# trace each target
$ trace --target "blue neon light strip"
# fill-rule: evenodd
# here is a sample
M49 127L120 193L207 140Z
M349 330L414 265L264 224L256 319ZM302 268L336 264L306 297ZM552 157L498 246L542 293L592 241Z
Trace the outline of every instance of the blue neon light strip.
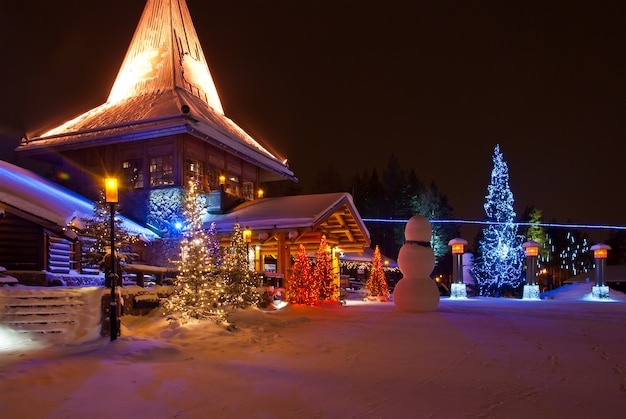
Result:
M521 226L528 226L535 225L545 227L568 228L576 229L576 228L599 229L626 230L626 226L604 225L580 224L543 223L516 222L518 223L512 223ZM495 222L471 220L429 220L431 224L477 224L481 225L498 224L507 224L503 222ZM407 223L408 220L392 219L368 218L363 218L363 222L382 223Z

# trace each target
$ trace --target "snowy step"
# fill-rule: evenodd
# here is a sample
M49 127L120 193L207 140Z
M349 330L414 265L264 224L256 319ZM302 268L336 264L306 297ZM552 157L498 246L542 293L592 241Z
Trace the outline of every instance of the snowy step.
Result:
M36 306L32 305L26 306L21 305L19 306L5 306L4 317L11 316L24 316L31 315L50 316L63 314L67 314L72 312L74 307L80 306L80 304L76 305L68 306L67 305L51 306Z
M19 325L30 324L36 324L40 325L45 324L72 324L76 321L72 319L68 313L63 316L56 317L52 316L32 315L21 316L17 317L11 317L3 319L3 322L7 324Z
M58 324L21 324L20 326L16 325L13 329L19 332L30 333L44 333L49 334L47 333L53 334L62 333L66 332L66 329Z
M84 305L85 303L81 301L74 301L70 303L66 301L52 300L46 300L24 299L26 300L17 301L5 302L1 304L8 309L15 308L15 309L36 308L43 309L43 308L66 307L79 307Z
M51 338L57 334L62 335L83 334L87 330L99 332L100 323L89 323L94 319L99 322L99 315L102 291L101 287L67 288L32 287L13 289L4 287L0 292L0 323L20 332L50 334Z

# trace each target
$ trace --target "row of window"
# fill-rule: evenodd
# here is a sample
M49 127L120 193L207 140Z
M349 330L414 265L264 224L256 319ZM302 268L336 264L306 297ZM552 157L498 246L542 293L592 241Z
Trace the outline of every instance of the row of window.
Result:
M220 171L210 165L205 171L205 166L204 162L188 159L185 164L185 169L186 179L192 179L197 180L202 189L208 188L209 191L219 189L220 181ZM170 155L153 157L150 159L149 170L149 186L154 187L174 185L174 178L173 157ZM140 189L146 187L146 180L144 175L142 159L126 160L122 164L125 183L131 189ZM251 200L254 196L254 183L251 181L245 181L241 184L239 175L227 174L224 181L225 192Z

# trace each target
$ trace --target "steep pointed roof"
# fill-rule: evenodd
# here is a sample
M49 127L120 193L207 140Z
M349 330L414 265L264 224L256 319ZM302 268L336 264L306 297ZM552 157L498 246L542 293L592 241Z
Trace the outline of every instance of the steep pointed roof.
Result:
M185 0L148 0L124 60L109 95L107 102L37 137L23 139L17 151L25 155L35 155L56 150L63 150L130 141L186 132L229 151L267 170L261 180L289 179L297 181L292 171L283 163L284 159L269 151L225 115L216 88L188 10Z

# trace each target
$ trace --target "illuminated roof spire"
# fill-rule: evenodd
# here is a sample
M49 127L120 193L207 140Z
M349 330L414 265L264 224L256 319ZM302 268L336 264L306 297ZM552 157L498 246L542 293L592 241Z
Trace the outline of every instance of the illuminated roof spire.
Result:
M148 93L179 88L187 91L200 99L216 111L223 115L223 109L189 12L185 0L148 0L128 50L107 101L112 104L136 96Z

